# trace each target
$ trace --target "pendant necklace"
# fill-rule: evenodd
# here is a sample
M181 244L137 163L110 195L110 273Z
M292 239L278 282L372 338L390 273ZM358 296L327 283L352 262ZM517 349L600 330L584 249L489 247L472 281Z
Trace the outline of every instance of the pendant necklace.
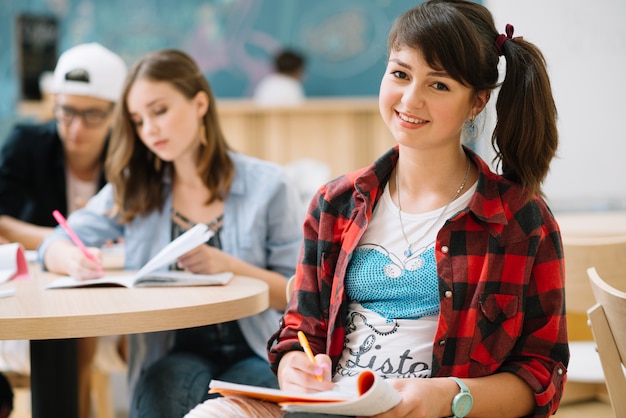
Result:
M398 173L398 168L396 167L395 179L396 181L396 187L398 195L398 214L400 222L401 230L408 248L404 251L404 255L408 258L413 254L413 247L417 242L410 243L409 241L403 225L401 204L400 199L400 185ZM443 215L447 210L451 203L457 199L467 182L470 170L470 161L468 157L468 163L464 178L460 186L457 190L453 197L446 205L440 213L435 221L429 227L423 235L423 237L427 236L435 225L439 223Z

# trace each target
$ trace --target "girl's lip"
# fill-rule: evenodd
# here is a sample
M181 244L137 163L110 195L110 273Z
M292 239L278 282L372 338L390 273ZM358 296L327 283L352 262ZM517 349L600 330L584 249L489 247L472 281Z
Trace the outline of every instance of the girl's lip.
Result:
M168 141L164 139L163 140L159 140L153 143L153 147L156 148L161 148L166 145Z

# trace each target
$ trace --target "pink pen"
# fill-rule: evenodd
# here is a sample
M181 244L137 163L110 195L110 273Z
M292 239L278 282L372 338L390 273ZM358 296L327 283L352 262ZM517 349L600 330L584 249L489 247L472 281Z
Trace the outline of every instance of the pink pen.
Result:
M55 219L59 224L68 234L73 242L81 251L87 258L97 264L100 264L90 252L89 252L84 244L76 234L69 226L65 217L57 210L53 210L52 214ZM101 266L99 266L100 273L103 273Z

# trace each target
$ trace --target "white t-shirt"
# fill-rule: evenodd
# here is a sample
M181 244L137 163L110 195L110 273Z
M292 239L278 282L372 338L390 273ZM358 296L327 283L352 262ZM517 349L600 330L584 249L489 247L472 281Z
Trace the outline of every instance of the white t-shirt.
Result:
M258 84L255 90L253 97L257 104L264 106L272 106L293 105L302 103L305 99L305 94L301 82L294 78L278 73L268 75Z
M70 214L76 210L84 207L89 199L97 192L98 184L98 180L88 181L81 180L72 174L69 169L66 169L66 184L67 194L68 214Z
M350 300L346 325L346 339L344 349L333 380L343 385L352 386L353 379L364 369L368 369L385 378L401 378L430 377L432 368L432 345L437 327L439 310L438 282L434 246L437 234L447 219L466 206L474 193L476 185L471 187L445 209L446 213L440 216L444 208L421 214L402 213L402 220L407 237L412 244L412 254L407 257L405 253L408 247L401 228L397 205L392 201L387 184L379 203L375 208L369 225L352 256L346 275L345 288Z

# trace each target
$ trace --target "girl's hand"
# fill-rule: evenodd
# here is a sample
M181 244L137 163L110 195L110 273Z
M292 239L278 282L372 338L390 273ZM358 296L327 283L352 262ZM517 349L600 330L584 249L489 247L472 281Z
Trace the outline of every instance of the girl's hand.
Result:
M450 379L444 378L408 378L406 379L391 379L387 381L401 394L401 402L395 407L384 413L376 415L372 418L435 418L443 416L450 416L450 408L454 395L459 392L455 382Z
M291 351L283 356L280 362L278 370L278 378L281 389L307 393L333 390L335 385L331 380L331 361L330 357L324 354L318 354L315 356L316 364L310 361L304 352L298 351ZM322 375L322 381L318 380L318 375Z
M188 252L182 256L177 260L178 266L186 271L197 274L214 274L229 271L235 271L233 269L235 258L214 247L203 244Z
M98 263L95 263L86 257L78 247L73 246L68 248L67 261L67 265L68 275L80 280L94 279L97 278L102 277L103 273L102 268L102 253L100 249L95 247L88 247L87 249L93 256Z
M226 272L231 272L235 275L257 278L265 282L269 285L270 297L270 307L280 311L284 311L286 304L286 279L282 274L249 263L208 245L202 244L178 258L177 262L178 266L188 272L199 274L216 274Z

